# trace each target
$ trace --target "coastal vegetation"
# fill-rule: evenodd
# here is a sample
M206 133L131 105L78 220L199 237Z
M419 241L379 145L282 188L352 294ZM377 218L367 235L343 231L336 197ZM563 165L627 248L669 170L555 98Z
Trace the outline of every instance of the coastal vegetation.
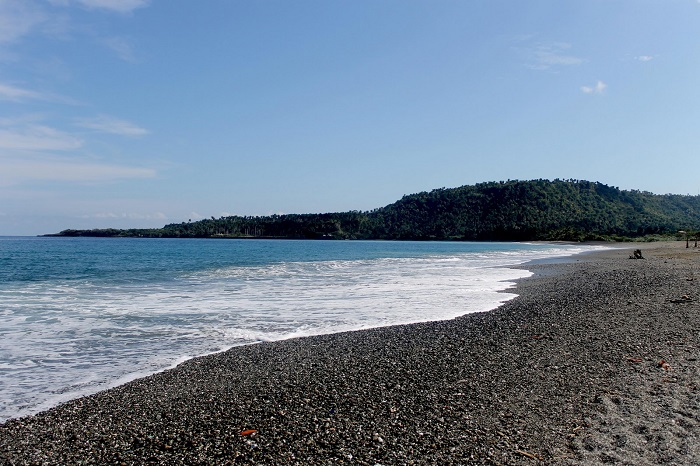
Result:
M405 196L392 204L369 211L355 211L334 213L257 216L231 216L170 224L154 229L119 229L65 230L52 236L198 238L380 239L389 240L559 240L574 241L597 240L625 240L675 235L680 231L696 231L700 225L700 196L665 194L661 195L635 190L623 190L600 183L581 180L539 180L525 181L514 180L482 183L454 188L442 188Z

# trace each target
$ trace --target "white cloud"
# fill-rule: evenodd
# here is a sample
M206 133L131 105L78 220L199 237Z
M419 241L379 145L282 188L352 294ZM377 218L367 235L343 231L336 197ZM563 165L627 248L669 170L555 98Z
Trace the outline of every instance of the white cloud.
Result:
M656 57L655 56L647 55L641 55L634 58L637 60L643 62L647 62L652 60Z
M83 146L83 141L69 134L44 125L33 124L21 129L14 128L8 129L0 129L0 149L30 151L66 151L78 149Z
M76 124L81 127L107 133L133 137L146 135L150 132L128 121L119 119L105 115L100 115L96 117L77 120Z
M587 94L603 94L607 87L607 85L602 81L598 80L595 86L583 86L581 87L581 91Z
M47 17L43 11L39 8L30 0L0 0L0 43L7 43L15 41L27 34L38 25L45 21Z

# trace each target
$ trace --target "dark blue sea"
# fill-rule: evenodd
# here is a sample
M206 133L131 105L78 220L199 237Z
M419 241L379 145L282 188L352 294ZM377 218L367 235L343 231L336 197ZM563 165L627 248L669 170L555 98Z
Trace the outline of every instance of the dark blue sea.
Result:
M169 368L191 357L224 350L237 345L413 322L449 319L468 313L489 310L515 295L501 292L530 272L509 267L532 260L563 257L595 248L591 246L505 243L241 240L0 237L0 420L36 413L68 400Z

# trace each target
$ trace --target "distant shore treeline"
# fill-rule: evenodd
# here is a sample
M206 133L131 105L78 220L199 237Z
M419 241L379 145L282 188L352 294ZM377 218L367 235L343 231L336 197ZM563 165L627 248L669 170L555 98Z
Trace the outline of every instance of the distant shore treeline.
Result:
M696 230L700 224L700 196L660 195L635 190L627 191L596 182L576 180L534 180L523 181L491 182L449 189L445 188L409 195L388 206L365 212L355 211L337 213L258 216L232 216L171 224L155 229L125 229L65 230L53 236L200 238L270 238L429 240L566 240L571 241L628 239L657 234L673 234L681 230Z

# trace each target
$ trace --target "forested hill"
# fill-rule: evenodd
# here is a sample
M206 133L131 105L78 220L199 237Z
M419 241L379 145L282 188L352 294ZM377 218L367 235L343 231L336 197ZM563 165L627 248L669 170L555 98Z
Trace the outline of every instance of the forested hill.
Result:
M534 180L524 181L490 182L448 189L444 188L405 196L400 200L385 207L365 212L354 211L338 213L259 216L237 216L214 218L193 222L170 224L158 229L100 230L63 230L58 236L208 237L253 238L397 239L402 240L585 240L631 238L654 234L671 234L681 230L695 231L700 228L700 196L660 195L633 190L627 191L595 182L572 180Z

